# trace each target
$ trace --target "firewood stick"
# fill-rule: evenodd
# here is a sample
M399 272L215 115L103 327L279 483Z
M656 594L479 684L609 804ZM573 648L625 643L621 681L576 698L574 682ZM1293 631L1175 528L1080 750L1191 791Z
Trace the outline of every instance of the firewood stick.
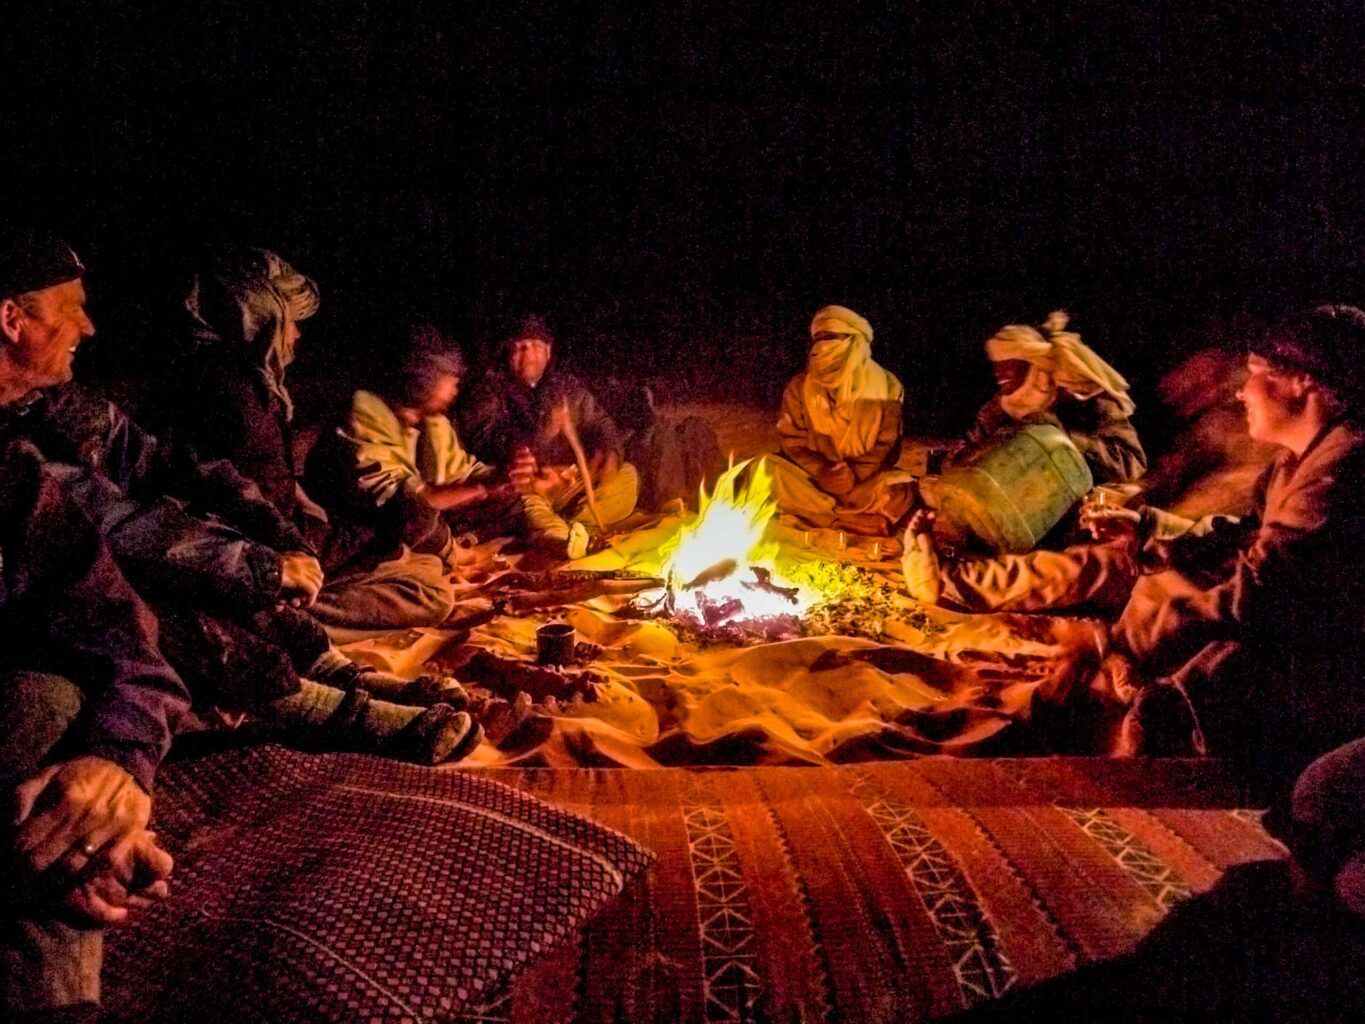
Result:
M597 505L592 477L589 469L586 455L572 420L567 401L560 407L561 431L573 452L575 460L583 481L588 508L599 530L605 534L606 527Z

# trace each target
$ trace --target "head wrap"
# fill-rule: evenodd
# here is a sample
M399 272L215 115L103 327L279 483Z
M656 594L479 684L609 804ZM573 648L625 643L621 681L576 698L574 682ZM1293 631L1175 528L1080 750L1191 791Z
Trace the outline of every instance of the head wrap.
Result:
M196 276L184 304L192 320L192 334L199 344L235 347L260 375L267 390L281 400L287 417L292 416L292 402L283 381L286 368L293 358L292 349L285 344L286 325L313 316L319 305L319 292L315 282L295 270L273 251L252 248L218 255L211 260L209 267Z
M1350 305L1324 305L1304 310L1287 318L1271 328L1261 340L1251 346L1252 351L1278 367L1307 374L1324 387L1337 392L1352 405L1358 407L1365 396L1365 375L1361 368L1361 359L1365 352L1365 311Z
M17 229L13 230L0 230L0 299L13 298L80 278L86 270L71 246L54 237L30 230Z
M1042 326L1042 332L1028 325L1007 325L986 342L987 355L994 362L1022 360L1048 371L1059 387L1082 399L1092 398L1103 391L1117 402L1125 416L1131 415L1135 406L1128 393L1129 384L1118 372L1082 341L1079 334L1065 330L1070 318L1064 311L1053 311Z
M881 415L872 415L867 403L873 403L879 413L881 401L899 401L904 396L899 380L871 359L872 327L865 318L845 307L830 304L817 312L811 322L812 339L817 333L834 332L848 337L812 342L808 354L804 388L805 404L813 429L832 438L837 451L846 459L862 455L874 446L881 426Z

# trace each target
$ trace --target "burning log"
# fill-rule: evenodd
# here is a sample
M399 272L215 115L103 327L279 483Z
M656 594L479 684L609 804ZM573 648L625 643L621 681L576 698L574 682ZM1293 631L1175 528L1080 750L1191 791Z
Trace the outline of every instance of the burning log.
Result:
M782 587L772 582L771 571L760 566L751 566L750 570L755 577L755 582L751 583L746 581L741 584L747 589L768 593L778 596L795 605L799 603L799 589L794 587Z
M735 572L738 564L737 560L733 558L726 558L716 563L704 570L683 586L683 590L694 590L727 578Z
M651 602L640 603L630 602L615 613L616 617L629 620L649 620L670 618L675 614L676 606L674 592L669 588L658 598Z

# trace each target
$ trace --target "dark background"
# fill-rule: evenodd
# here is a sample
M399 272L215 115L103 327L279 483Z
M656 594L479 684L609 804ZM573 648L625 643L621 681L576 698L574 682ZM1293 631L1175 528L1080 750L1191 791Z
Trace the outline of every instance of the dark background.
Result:
M802 361L809 314L828 301L854 306L875 324L877 358L906 381L910 429L961 428L990 384L980 344L997 326L1068 307L1086 338L1148 394L1159 373L1208 337L1307 300L1362 301L1364 17L1359 3L1274 2L1033 4L962 0L952 3L542 3L460 0L439 4L241 0L232 4L56 6L9 16L2 47L8 212L50 223L84 253L99 336L81 354L78 373L106 378L147 373L174 343L175 311L196 253L219 239L273 246L322 285L323 310L308 326L299 378L325 397L360 375L388 326L413 315L441 319L477 354L497 340L506 315L529 308L545 313L576 367L660 378L670 393L775 399L784 379Z

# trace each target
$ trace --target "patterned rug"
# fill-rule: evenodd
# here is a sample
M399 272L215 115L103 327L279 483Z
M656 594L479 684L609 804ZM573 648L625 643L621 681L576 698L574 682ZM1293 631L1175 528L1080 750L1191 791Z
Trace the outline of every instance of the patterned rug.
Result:
M491 769L481 773L621 830L657 854L656 867L621 899L499 995L459 1018L465 1024L645 1021L900 1022L933 1018L992 1000L1005 992L1126 952L1180 901L1213 885L1230 865L1284 854L1261 829L1243 794L1216 762L1062 759L970 761L934 758L894 764L694 771Z
M158 781L154 825L176 860L171 897L108 938L104 999L110 1021L258 1022L448 1021L484 999L539 954L578 934L578 927L650 864L650 854L621 835L488 779L418 768L364 755L310 755L274 746L222 751L164 766Z

